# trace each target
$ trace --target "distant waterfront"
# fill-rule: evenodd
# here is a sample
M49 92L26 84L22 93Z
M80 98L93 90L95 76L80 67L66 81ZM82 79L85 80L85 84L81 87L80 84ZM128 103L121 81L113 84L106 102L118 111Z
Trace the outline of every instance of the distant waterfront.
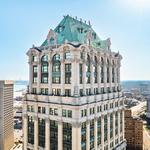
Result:
M26 91L27 89L28 81L24 81L20 80L21 81L14 81L14 98L20 96L22 96L22 92Z

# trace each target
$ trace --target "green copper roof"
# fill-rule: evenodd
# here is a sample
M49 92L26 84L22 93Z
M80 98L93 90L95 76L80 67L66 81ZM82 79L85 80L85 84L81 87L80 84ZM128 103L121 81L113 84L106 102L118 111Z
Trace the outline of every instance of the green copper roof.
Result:
M101 40L100 39L96 33L92 28L91 25L89 25L83 22L73 18L68 15L63 18L63 19L59 24L54 30L55 33L56 31L57 37L57 42L58 44L69 43L83 44L87 43L87 36L88 32L92 33L92 39L91 43L93 47L98 48L108 49L108 41L106 40L103 41ZM46 46L48 45L47 38L42 45L42 46Z

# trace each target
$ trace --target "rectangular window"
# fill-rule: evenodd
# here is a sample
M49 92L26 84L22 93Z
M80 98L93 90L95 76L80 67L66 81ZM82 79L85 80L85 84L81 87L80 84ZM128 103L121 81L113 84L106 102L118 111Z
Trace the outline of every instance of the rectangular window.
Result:
M72 118L72 110L68 110L68 117L71 118Z
M33 73L37 73L37 66L33 66Z
M34 144L34 120L32 116L28 116L28 143L33 144Z
M65 117L67 116L67 112L64 108L62 111L62 116Z
M35 94L37 93L36 88L32 88L32 93Z
M49 138L50 142L50 149L53 150L58 150L58 122L53 120L50 120L50 140Z
M68 123L63 123L63 150L71 150L72 148L72 125Z
M41 79L41 83L48 83L48 76L46 75L42 75Z
M45 120L44 119L40 119L39 117L38 122L38 128L39 134L38 132L38 137L39 141L38 139L38 145L44 148L45 146Z
M65 89L65 96L71 96L71 90L69 89Z
M37 61L37 57L36 56L32 56L32 61L35 62Z
M54 108L54 115L58 116L58 109L56 108Z
M71 84L71 64L65 64L65 84Z

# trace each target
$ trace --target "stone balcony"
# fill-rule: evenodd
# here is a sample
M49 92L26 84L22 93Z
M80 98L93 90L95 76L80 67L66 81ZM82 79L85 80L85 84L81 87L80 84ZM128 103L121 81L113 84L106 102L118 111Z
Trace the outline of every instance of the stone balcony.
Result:
M44 95L30 94L26 94L26 99L24 100L28 101L37 102L45 103L60 104L69 105L78 106L92 103L96 102L109 100L123 97L122 92L116 92L114 93L109 93L103 94L91 95L79 97L75 97L59 96Z

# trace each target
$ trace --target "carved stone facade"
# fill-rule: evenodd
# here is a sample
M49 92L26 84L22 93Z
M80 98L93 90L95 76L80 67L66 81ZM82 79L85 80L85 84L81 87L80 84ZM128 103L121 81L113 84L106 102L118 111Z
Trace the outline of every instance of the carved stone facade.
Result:
M72 150L113 150L111 149L125 150L126 144L124 137L124 98L121 91L120 82L120 62L122 57L119 53L111 52L111 50L105 50L101 48L95 48L90 44L78 44L74 42L65 42L65 43L31 48L27 53L29 60L29 90L24 101L24 111L23 113L28 115L28 118L24 117L24 149L33 150L42 149L63 150L67 149ZM57 127L55 140L54 141L53 133ZM50 38L53 33L52 30L47 37ZM44 129L43 133L39 132L39 128ZM29 132L32 127L34 131L33 134ZM34 140L30 139L29 136L34 137ZM92 32L89 36L91 41ZM41 119L43 119L43 124L41 123ZM109 44L110 46L110 40L108 40Z

